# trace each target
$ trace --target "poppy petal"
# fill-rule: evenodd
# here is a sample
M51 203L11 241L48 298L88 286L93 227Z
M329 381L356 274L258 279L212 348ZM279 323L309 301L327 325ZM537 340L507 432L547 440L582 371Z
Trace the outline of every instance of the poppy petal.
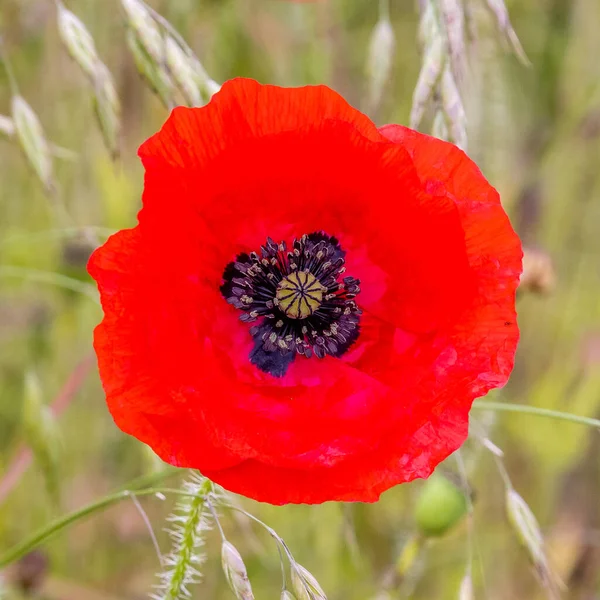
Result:
M512 367L518 335L513 301L520 272L521 248L495 192L468 157L451 145L398 126L379 129L325 86L288 89L233 79L202 109L176 109L160 132L143 145L139 152L146 169L143 205L137 228L116 235L94 253L88 269L99 285L106 317L94 336L109 407L119 427L151 445L163 459L176 465L196 468L230 489L271 503L373 500L393 484L428 475L438 462L458 447L466 435L469 409L474 398L505 382ZM267 238L287 242L313 232L335 237L344 252L346 273L362 281L356 300L362 311L358 338L340 358L295 356L277 377L250 361L256 342L237 308L224 300L221 290L225 268L240 255L258 251Z

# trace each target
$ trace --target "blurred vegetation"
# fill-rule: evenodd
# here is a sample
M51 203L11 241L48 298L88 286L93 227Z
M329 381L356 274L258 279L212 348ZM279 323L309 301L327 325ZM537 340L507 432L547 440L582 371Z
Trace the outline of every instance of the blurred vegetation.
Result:
M148 450L115 428L106 409L91 352L91 331L100 318L99 306L87 296L85 263L97 239L104 239L107 230L133 225L140 201L143 174L135 153L137 146L161 125L167 112L141 81L127 47L117 0L71 0L67 5L90 29L100 55L115 78L122 103L122 159L113 164L95 122L88 82L59 42L54 3L49 0L0 0L0 33L21 94L37 113L49 141L74 154L53 160L58 187L51 202L13 141L0 137L0 553L53 518L118 488L134 477L164 468ZM600 417L600 87L599 0L513 0L507 4L514 27L533 66L526 68L504 49L488 15L478 15L479 38L469 47L469 152L499 191L526 246L532 250L541 279L518 299L522 338L512 382L494 398ZM462 452L475 498L472 531L463 517L441 538L415 548L415 504L423 482L391 489L378 504L271 507L243 501L245 507L276 530L332 599L398 598L411 593L415 599L456 598L472 551L475 597L502 600L547 598L505 516L503 479L493 455L473 439ZM316 4L262 0L157 0L149 3L175 26L217 81L240 75L285 85L326 82L358 107L365 107L366 81L364 70L369 37L379 16L375 0L323 0ZM514 486L531 507L540 524L553 568L569 589L563 597L585 600L600 599L600 438L594 429L533 416L473 411L475 425L505 451L504 464ZM4 575L9 581L24 583L23 594L45 599L130 600L146 597L159 566L146 526L134 503L127 500L68 529ZM391 17L397 42L391 79L374 118L377 123L407 123L420 61L417 43L418 13L410 0L391 0ZM223 509L222 523L244 558L257 599L280 594L279 557L269 536L241 516ZM219 536L213 532L208 540L204 584L192 588L195 598L233 598L220 568ZM152 498L141 500L166 554L169 542L161 530L172 503ZM6 72L0 69L0 114L10 113L11 92ZM38 448L38 461L28 469L27 447ZM42 425L30 422L35 408L44 415ZM50 418L50 404L59 416ZM447 469L457 472L454 459Z

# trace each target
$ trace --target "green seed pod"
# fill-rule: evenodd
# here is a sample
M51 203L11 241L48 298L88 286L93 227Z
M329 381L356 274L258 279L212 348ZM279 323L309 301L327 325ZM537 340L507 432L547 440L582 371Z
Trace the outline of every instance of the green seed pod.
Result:
M442 536L451 529L467 514L468 508L467 499L464 493L443 475L433 474L425 483L418 498L415 513L416 524L420 533L427 537L433 537Z

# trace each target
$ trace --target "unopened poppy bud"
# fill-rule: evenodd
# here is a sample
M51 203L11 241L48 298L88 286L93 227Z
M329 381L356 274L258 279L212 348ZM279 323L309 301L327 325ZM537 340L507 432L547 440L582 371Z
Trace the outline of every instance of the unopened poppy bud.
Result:
M237 549L229 541L224 541L222 547L222 566L231 589L239 600L253 600L254 596L252 590L248 577L246 568L242 558Z
M166 60L169 70L174 80L189 106L201 106L203 102L200 89L196 82L196 77L191 58L172 37L168 36L165 43Z
M73 13L65 8L61 1L57 2L58 20L58 28L61 39L65 45L69 53L87 75L93 79L99 59L93 38L81 20Z
M415 513L416 524L420 533L427 537L441 536L451 529L466 515L468 508L467 499L465 495L459 488L443 475L433 474L424 484L416 504Z
M299 564L295 563L291 569L291 573L292 587L298 600L327 600L325 593L316 579L309 571Z
M0 132L4 135L9 138L13 137L15 133L15 128L13 120L9 117L0 114Z
M376 25L371 37L367 63L367 73L369 80L369 100L368 102L369 110L375 110L380 103L385 85L389 77L391 71L394 54L395 42L394 32L391 24L389 18L385 17L380 19Z
M44 186L47 192L51 192L54 188L53 168L50 150L40 122L36 114L24 98L16 94L12 99L12 115L17 139L29 163Z

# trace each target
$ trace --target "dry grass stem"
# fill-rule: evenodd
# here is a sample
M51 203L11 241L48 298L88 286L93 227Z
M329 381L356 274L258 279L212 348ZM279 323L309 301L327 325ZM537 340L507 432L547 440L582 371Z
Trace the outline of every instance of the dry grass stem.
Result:
M368 51L366 69L368 85L367 112L373 113L379 106L392 69L395 49L395 39L393 27L389 19L389 11L385 0L382 0L381 6L386 8L380 9L380 17L371 35Z

